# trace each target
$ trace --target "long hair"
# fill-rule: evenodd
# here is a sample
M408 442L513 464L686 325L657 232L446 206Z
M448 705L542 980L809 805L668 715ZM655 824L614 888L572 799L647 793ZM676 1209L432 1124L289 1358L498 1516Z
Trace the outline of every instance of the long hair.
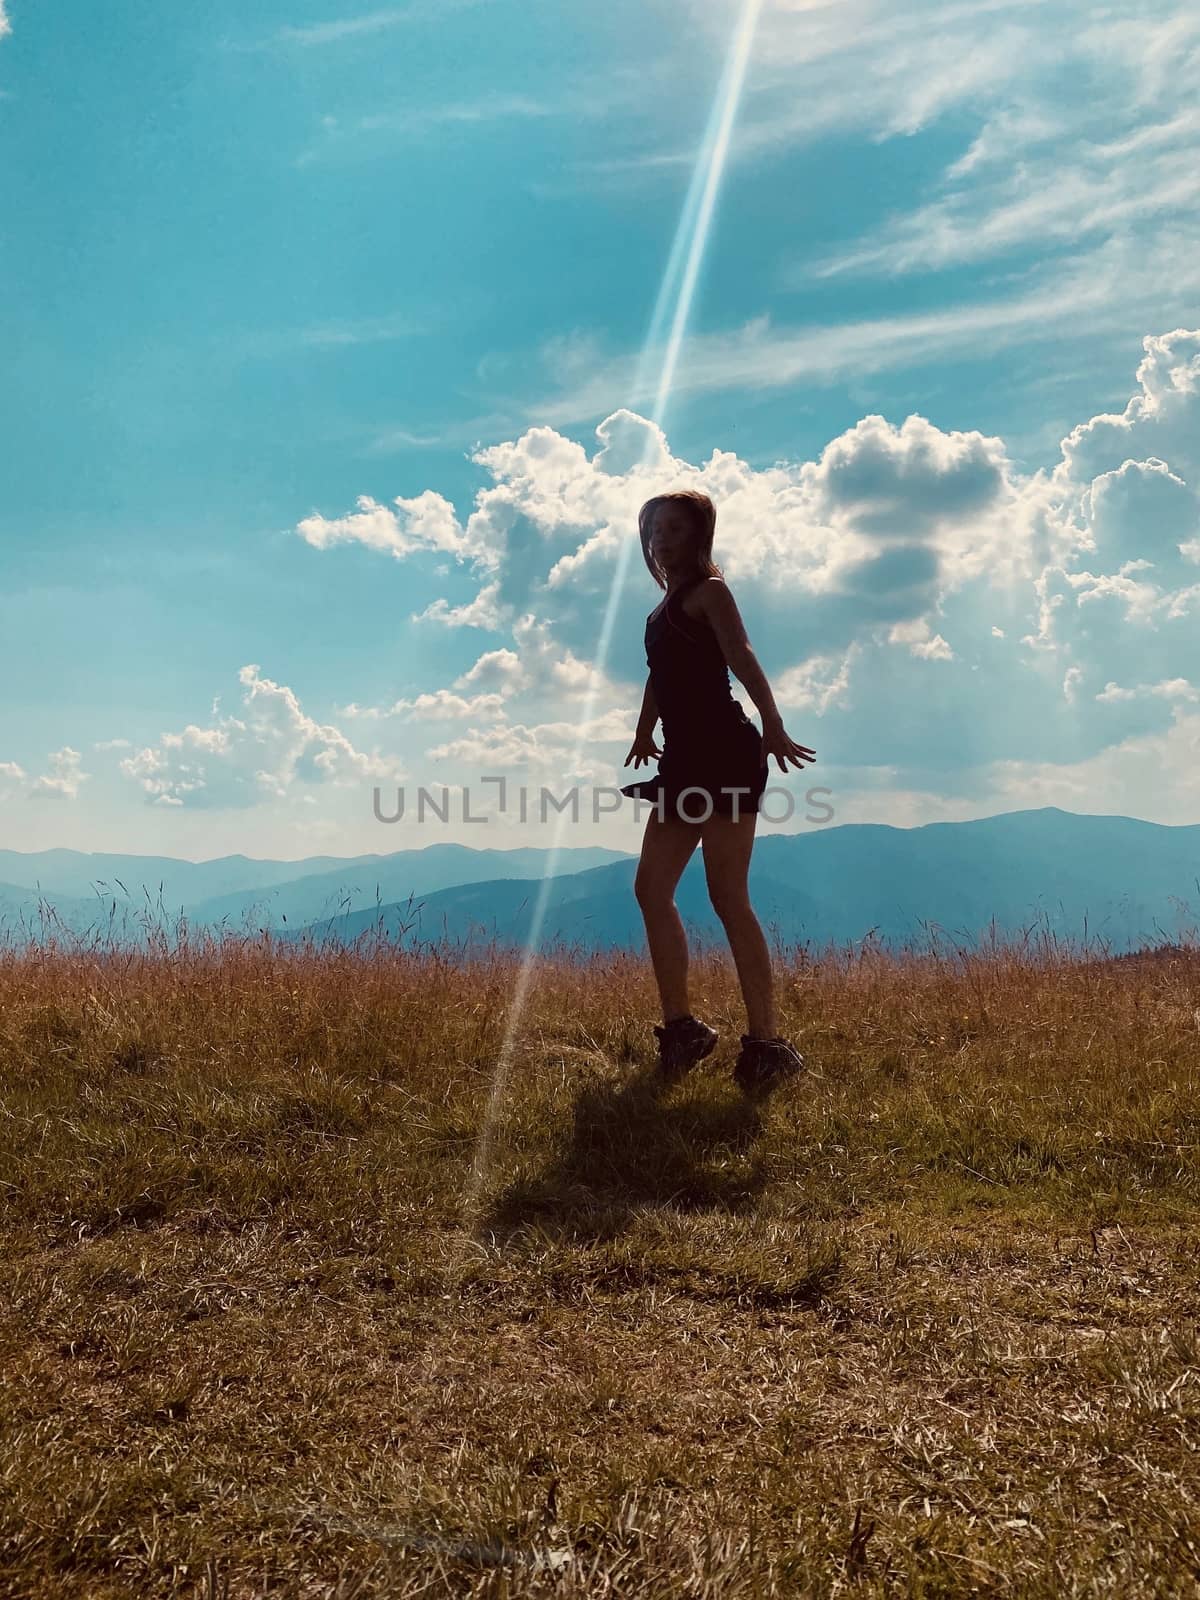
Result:
M696 572L704 576L723 577L722 569L713 561L711 553L716 523L716 509L711 499L700 490L686 489L659 494L646 501L640 509L638 516L639 534L644 558L648 569L661 589L667 588L666 576L650 550L650 537L658 507L671 503L684 507L692 530L691 550Z

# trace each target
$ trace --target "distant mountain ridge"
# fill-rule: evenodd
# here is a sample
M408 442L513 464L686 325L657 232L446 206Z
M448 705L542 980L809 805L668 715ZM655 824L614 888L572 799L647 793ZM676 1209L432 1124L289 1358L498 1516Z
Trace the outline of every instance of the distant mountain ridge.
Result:
M750 872L751 897L769 938L816 948L873 938L892 947L973 946L989 937L1016 939L1024 933L1121 951L1176 937L1200 925L1200 826L1170 826L1121 817L1090 816L1047 807L963 822L939 822L905 830L884 824L844 824L792 835L764 835L755 843ZM538 886L494 880L428 894L417 907L389 906L322 920L292 936L347 943L372 932L403 941L451 939L466 951L495 941L525 947L533 937ZM548 887L537 947L644 948L643 922L632 890L636 864L632 858L557 878ZM725 935L708 899L701 852L697 849L678 884L675 901L692 937L720 944Z
M62 924L76 931L107 924L110 915L133 935L141 917L173 918L182 913L194 927L238 929L303 923L348 910L500 875L521 880L544 877L551 852L545 848L482 849L442 841L421 848L347 858L320 856L292 862L260 860L234 854L207 862L55 850L27 854L0 850L0 923L10 928L21 922L40 926L42 904L51 904ZM554 871L567 872L627 858L624 853L607 847L587 846L560 849Z
M875 823L852 823L758 837L749 874L753 901L770 939L817 948L875 937L880 943L924 947L934 935L942 945L974 945L993 930L998 938L1050 937L1122 951L1193 936L1200 919L1200 825L1177 826L1042 807L963 822L936 822L908 829ZM76 931L111 928L113 936L138 938L139 918L161 902L167 922L180 910L192 926L236 931L272 927L283 937L349 943L369 933L401 942L450 941L465 952L495 942L525 948L531 940L551 851L531 847L503 850L438 844L388 855L275 862L230 856L199 864L162 858L0 851L0 926L38 935L38 880L63 926ZM642 917L633 892L637 856L601 846L561 850L546 889L537 947L645 949ZM723 943L724 932L710 905L699 848L680 879L675 899L692 938Z

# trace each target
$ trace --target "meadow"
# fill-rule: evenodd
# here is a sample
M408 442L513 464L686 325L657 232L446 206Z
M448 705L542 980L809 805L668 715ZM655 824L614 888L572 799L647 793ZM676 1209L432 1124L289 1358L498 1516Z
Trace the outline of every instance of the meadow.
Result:
M537 963L515 1036L505 1039L520 958L503 950L466 965L449 948L324 950L256 938L183 939L134 951L61 943L0 953L0 1433L0 1593L11 1597L564 1595L715 1596L1172 1596L1200 1594L1200 1228L1200 949L1110 960L1033 940L975 951L779 950L781 1020L814 1069L760 1105L744 1100L728 1077L743 1019L728 956L706 947L692 958L692 1007L723 1030L718 1051L679 1087L660 1093L652 1071L657 997L645 958L564 951Z

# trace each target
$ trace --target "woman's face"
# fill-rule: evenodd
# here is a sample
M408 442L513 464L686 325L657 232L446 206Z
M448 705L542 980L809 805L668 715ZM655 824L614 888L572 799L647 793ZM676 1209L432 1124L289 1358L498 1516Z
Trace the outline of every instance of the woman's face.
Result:
M683 507L670 503L657 507L648 543L652 557L668 575L681 571L692 563L693 534L689 516Z

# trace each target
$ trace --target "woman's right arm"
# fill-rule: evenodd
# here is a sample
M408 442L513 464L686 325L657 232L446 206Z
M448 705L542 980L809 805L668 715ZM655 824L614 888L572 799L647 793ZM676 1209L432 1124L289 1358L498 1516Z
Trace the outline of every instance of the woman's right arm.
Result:
M638 736L648 736L652 735L659 718L659 711L653 689L651 679L648 675L645 687L641 711L638 720L636 732Z
M658 758L663 753L654 738L654 730L659 717L659 711L650 680L648 676L633 744L624 764L628 766L632 760L635 767L653 758Z

